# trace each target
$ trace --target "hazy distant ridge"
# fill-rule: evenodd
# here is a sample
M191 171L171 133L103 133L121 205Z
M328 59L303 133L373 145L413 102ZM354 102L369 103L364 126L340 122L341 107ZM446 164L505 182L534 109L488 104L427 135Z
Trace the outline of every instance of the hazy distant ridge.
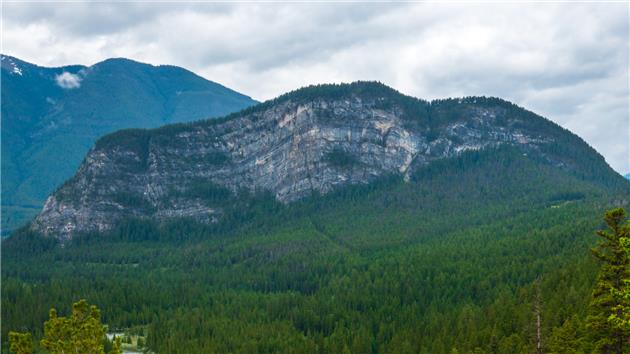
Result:
M257 103L249 97L207 80L187 70L173 66L154 66L121 58L109 59L91 66L74 65L55 68L41 67L9 56L1 55L2 95L2 228L4 232L18 226L39 212L46 197L74 173L91 146L100 136L122 128L139 127L145 128L224 115Z

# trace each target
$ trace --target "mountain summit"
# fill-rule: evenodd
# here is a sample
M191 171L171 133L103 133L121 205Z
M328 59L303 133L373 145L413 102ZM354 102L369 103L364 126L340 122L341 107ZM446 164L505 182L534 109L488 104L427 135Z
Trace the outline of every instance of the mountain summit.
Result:
M42 212L31 226L37 231L65 239L76 233L108 230L123 219L131 217L159 220L187 218L210 223L220 220L236 194L267 194L284 204L315 194L325 194L336 188L348 185L365 184L387 175L397 175L406 180L413 178L415 171L436 161L457 156L466 151L488 150L503 146L515 148L520 154L605 188L626 187L626 182L607 165L602 157L577 136L539 116L501 99L480 97L426 101L403 95L379 82L357 82L352 84L312 86L295 91L221 119L167 126L151 130L123 130L104 137L98 141L85 159L75 176L48 199Z
M17 227L40 211L46 197L67 179L71 177L94 142L103 135L124 128L148 128L168 124L221 116L257 103L248 97L175 66L155 66L121 58L106 60L91 66L74 65L55 68L41 67L3 54L0 58L2 81L2 204L3 211L2 230L6 231Z

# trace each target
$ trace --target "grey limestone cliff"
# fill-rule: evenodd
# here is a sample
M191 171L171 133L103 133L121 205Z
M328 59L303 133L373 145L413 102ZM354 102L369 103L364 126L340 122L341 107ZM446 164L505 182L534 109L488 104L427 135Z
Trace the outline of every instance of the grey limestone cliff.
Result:
M330 94L320 87L300 90L215 122L208 121L149 130L122 131L102 138L88 154L75 176L49 197L41 213L32 224L32 229L67 240L78 232L107 230L124 218L133 217L161 220L180 217L190 217L202 222L214 222L221 218L222 208L220 203L212 203L192 192L199 183L234 192L241 190L271 192L279 202L289 203L315 192L324 194L339 186L366 183L384 175L397 174L408 179L415 169L437 159L448 158L466 150L476 150L491 146L509 144L521 147L524 153L542 151L541 147L551 144L566 131L539 117L498 99L469 99L428 102L404 96L384 86L374 83L359 83L343 86L340 94ZM567 165L571 163L553 159L549 154L550 163Z

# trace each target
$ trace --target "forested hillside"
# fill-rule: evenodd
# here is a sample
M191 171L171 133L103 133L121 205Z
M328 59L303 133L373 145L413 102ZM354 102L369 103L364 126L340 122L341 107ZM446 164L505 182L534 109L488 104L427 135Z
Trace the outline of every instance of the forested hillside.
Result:
M512 146L465 153L418 168L407 183L400 174L385 175L368 184L342 187L322 196L316 193L292 204L282 204L271 195L244 191L234 194L208 193L208 198L230 198L224 216L219 223L205 224L183 219L159 223L134 219L126 220L107 233L80 234L60 247L55 238L46 238L25 229L2 243L2 339L9 330L29 330L39 337L50 306L62 308L82 297L101 308L103 321L113 329L147 330L147 348L160 353L532 353L536 344L536 306L541 306L542 340L546 353L591 352L593 344L585 339L587 308L600 264L589 254L606 209L627 203L630 193L628 186L615 180L614 187L568 171Z
M511 103L497 98L479 97L428 101L406 96L378 82L355 82L350 84L309 86L222 118L150 129L123 130L100 138L86 157L74 176L53 193L31 225L31 229L59 239L71 239L77 234L94 231L109 231L130 216L164 223L185 217L202 223L215 223L229 216L232 208L249 209L232 198L240 194L265 193L282 203L292 203L314 194L326 194L336 189L372 183L389 175L409 180L415 178L418 170L424 167L439 169L442 161L459 156L463 152L508 146L533 159L607 191L626 192L629 182L609 167L602 156L576 135L546 119Z

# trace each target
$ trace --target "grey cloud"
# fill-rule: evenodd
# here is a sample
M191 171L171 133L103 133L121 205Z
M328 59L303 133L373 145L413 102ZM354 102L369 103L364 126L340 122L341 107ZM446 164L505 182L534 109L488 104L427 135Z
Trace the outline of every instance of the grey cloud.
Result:
M61 34L68 35L75 37L89 38L96 35L109 35L129 30L145 23L150 23L160 16L189 9L209 13L223 13L231 11L231 7L224 4L211 4L207 6L200 6L203 4L128 2L91 2L42 3L6 3L5 8L5 13L11 16L10 20L22 24L42 24L53 27Z
M361 8L358 17L348 5L338 5L332 6L299 4L294 7L262 6L253 7L248 6L242 10L224 14L205 16L188 13L178 17L162 18L158 26L148 26L144 30L148 33L154 33L169 23L191 32L200 32L197 36L192 37L166 36L164 40L174 47L194 52L197 61L203 65L241 62L248 70L257 71L269 70L287 65L287 63L298 62L305 65L326 60L336 52L368 40L372 41L383 37L388 33L384 31L371 31L365 34L361 31L377 18L386 14L393 9L383 5ZM233 26L234 22L246 24L246 26ZM230 30L223 31L224 27ZM207 20L202 21L201 16Z
M503 97L545 116L572 130L600 151L614 168L623 173L630 171L628 120L628 20L626 4L349 4L309 4L99 3L17 4L5 5L3 40L5 52L41 65L91 64L109 57L123 56L156 64L166 63L182 66L258 99L267 99L298 87L314 83L362 80L379 80L409 94L427 99L450 96L487 95Z

